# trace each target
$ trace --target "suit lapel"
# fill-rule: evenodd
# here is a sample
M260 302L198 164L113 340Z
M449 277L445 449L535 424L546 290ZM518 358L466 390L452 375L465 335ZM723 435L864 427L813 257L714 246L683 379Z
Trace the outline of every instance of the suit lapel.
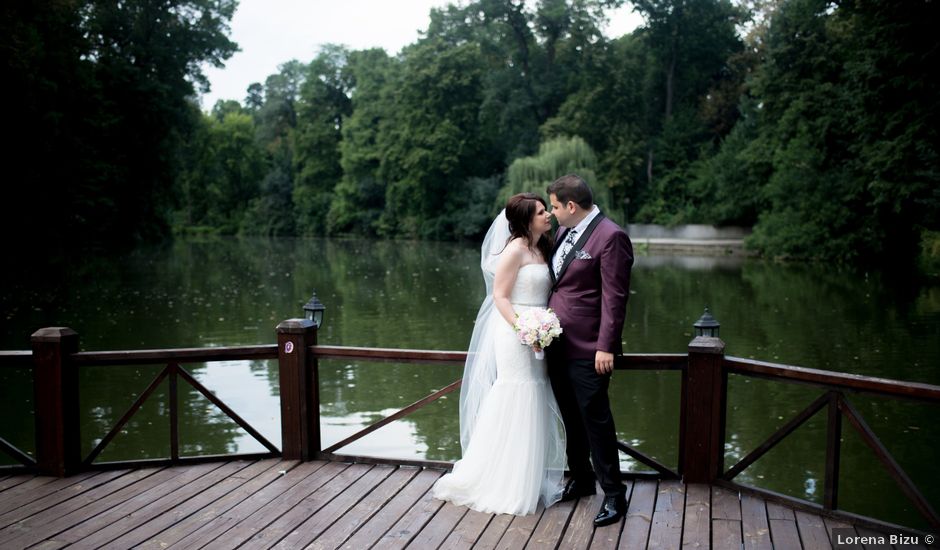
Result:
M587 227L582 235L576 241L566 257L559 271L557 278L555 278L555 284L563 277L568 267L576 256L578 251L580 251L586 244L596 227L604 217L600 212L591 222ZM549 270L553 273L555 270Z
M556 281L556 276L554 270L553 263L552 259L563 241L563 237L569 229L562 226L556 233L553 246L551 252L549 259L550 267L549 271L553 287Z

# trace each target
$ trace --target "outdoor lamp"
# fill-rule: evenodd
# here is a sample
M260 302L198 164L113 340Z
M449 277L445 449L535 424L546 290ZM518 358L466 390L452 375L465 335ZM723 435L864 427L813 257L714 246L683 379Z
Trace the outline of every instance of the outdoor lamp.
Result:
M694 332L696 337L702 336L709 337L718 337L719 335L720 324L716 320L709 311L708 307L705 307L704 313L694 324Z
M324 304L317 298L315 290L311 298L303 307L306 319L312 321L317 330L321 325L325 308Z

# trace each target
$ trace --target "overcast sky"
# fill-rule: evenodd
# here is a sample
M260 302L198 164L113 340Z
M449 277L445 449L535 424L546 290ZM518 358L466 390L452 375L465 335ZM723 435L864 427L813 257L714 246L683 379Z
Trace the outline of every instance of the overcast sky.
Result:
M208 111L218 99L234 99L243 102L248 84L264 81L267 76L276 72L279 65L292 59L307 63L315 57L319 45L327 43L343 44L355 50L380 46L393 56L403 47L417 40L419 31L427 30L430 9L455 2L443 0L241 0L231 23L231 37L242 50L234 54L222 69L208 67L205 72L211 83L211 91L202 98L202 107ZM605 32L611 38L630 32L643 22L628 4L610 14L610 22Z

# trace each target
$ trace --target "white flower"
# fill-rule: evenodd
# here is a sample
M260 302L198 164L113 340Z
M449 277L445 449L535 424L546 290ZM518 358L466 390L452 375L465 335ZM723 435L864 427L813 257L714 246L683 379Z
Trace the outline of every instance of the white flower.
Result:
M514 326L520 341L523 345L530 346L546 347L563 332L557 315L549 308L532 308L524 310L521 314L517 314Z

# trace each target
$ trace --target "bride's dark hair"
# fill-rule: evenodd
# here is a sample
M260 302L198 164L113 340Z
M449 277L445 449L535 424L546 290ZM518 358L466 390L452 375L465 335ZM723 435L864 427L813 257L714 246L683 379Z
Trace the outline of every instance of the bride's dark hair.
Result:
M516 238L523 238L528 243L532 243L532 236L529 228L537 208L536 202L541 203L547 210L547 205L544 199L538 195L531 193L520 193L509 198L506 204L506 217L509 223L510 236L509 240ZM552 238L547 232L539 238L536 246L547 263L551 263Z

